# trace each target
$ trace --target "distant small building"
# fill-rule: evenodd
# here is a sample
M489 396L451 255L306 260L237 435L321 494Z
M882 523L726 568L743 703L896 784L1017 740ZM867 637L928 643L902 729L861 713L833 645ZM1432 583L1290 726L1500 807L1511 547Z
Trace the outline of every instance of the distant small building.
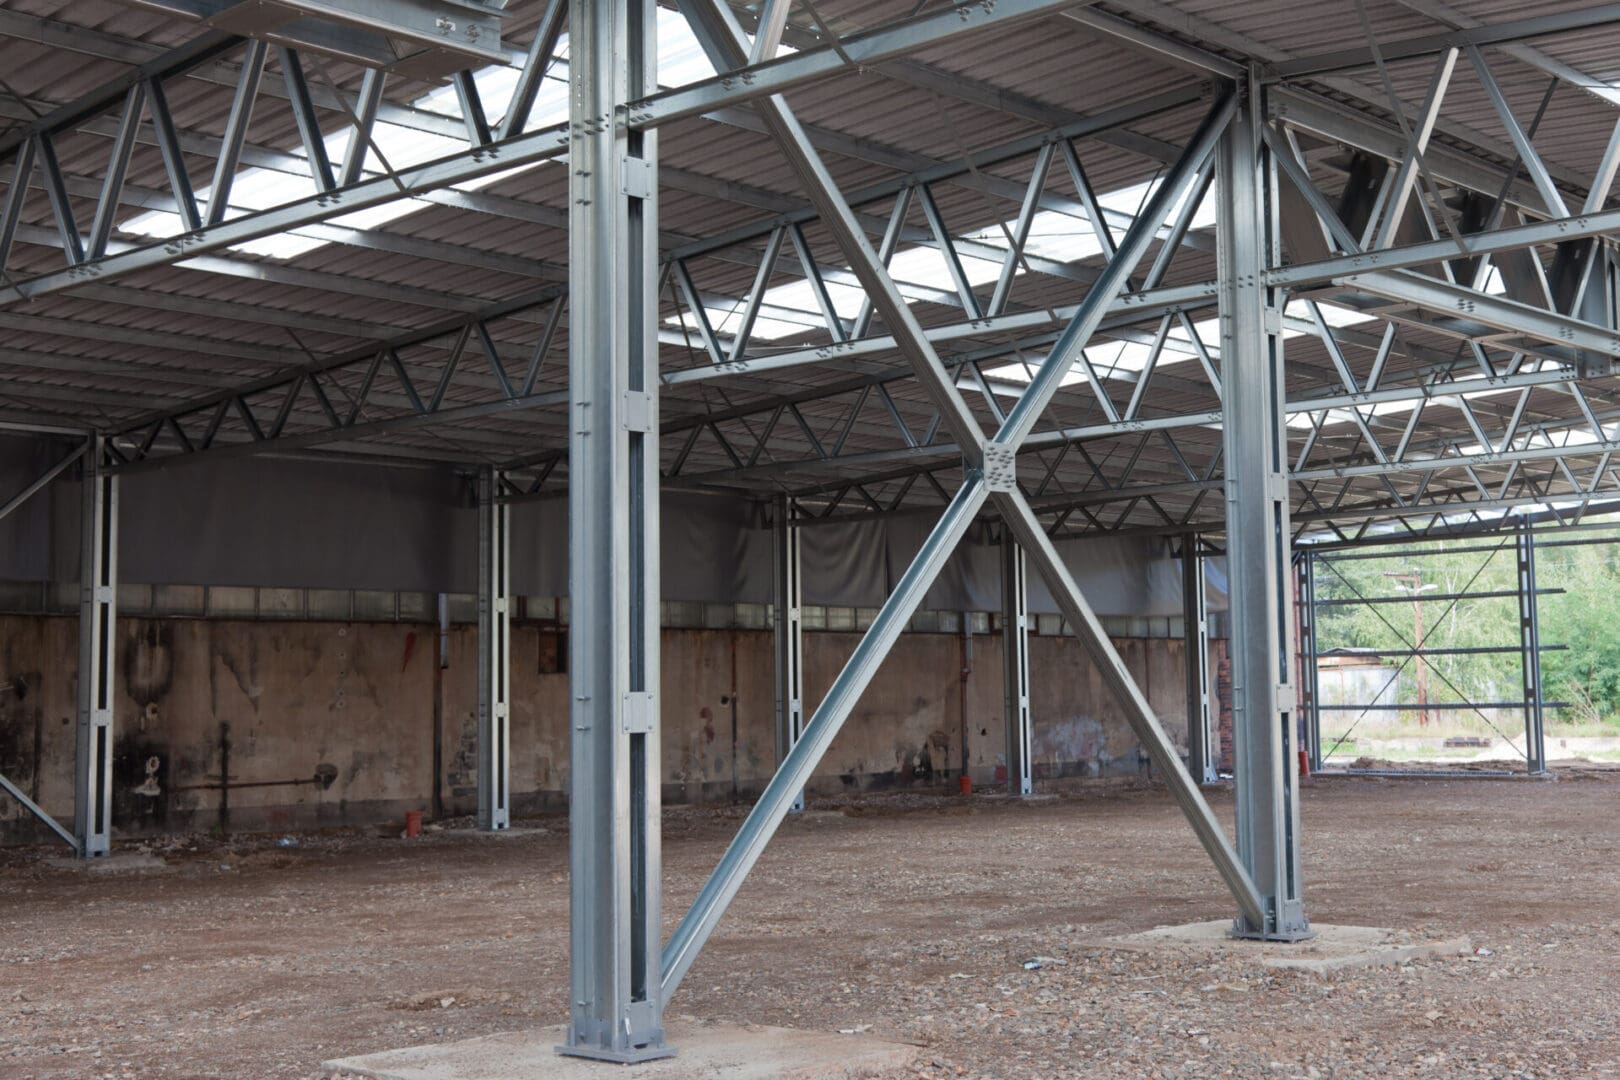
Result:
M1394 705L1400 700L1399 690L1406 672L1397 673L1393 663L1377 650L1364 648L1334 648L1318 657L1317 678L1318 703L1323 710L1323 721L1354 720L1355 711L1329 710L1330 706L1353 705ZM1378 709L1366 719L1375 725L1393 721L1400 715L1392 710Z

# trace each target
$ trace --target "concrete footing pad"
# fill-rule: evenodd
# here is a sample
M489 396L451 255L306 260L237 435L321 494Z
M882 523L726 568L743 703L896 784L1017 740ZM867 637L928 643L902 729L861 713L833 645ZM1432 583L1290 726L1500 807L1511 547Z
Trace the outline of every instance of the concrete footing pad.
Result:
M1472 944L1466 936L1430 936L1384 928L1312 923L1315 937L1294 943L1232 939L1229 935L1232 925L1230 919L1162 927L1105 941L1106 946L1127 950L1202 950L1235 959L1250 958L1263 967L1300 970L1324 975L1340 969L1396 965L1420 958L1461 955L1472 952Z
M166 862L155 854L137 851L115 851L105 856L87 859L74 856L63 856L50 859L48 864L57 869L96 874L111 874L158 871L167 869Z
M678 1052L675 1057L629 1066L557 1055L554 1048L565 1040L565 1029L561 1026L388 1051L322 1063L323 1075L334 1080L534 1080L597 1080L609 1077L654 1080L859 1080L913 1065L918 1047L869 1038L771 1027L686 1021L668 1024L666 1037Z

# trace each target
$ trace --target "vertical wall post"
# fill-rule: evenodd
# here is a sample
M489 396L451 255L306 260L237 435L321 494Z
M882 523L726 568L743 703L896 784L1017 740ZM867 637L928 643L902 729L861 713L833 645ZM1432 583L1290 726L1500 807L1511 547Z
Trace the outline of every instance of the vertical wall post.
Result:
M1315 772L1321 768L1321 747L1318 667L1320 648L1316 633L1315 572L1316 555L1307 547L1298 555L1297 570L1299 645L1301 686L1299 707L1301 735L1311 770Z
M1279 261L1274 168L1260 140L1264 97L1257 73L1251 73L1243 103L1221 141L1219 153L1219 296L1222 339L1223 427L1234 723L1237 853L1263 898L1264 922L1240 914L1233 931L1238 936L1295 941L1310 934L1301 896L1292 636L1293 630L1285 390L1279 297L1262 281L1262 269Z
M656 91L656 5L654 0L598 0L570 5L570 452L570 722L571 1016L564 1053L623 1063L672 1055L664 1040L660 916L659 590L656 134L628 130L624 104Z
M1009 530L1005 530L1001 542L1003 597L1002 622L1006 727L1006 758L1008 791L1012 796L1025 797L1032 795L1032 722L1030 706L1028 645L1029 623L1027 604L1027 569L1024 553Z
M1518 591L1520 621L1521 653L1527 770L1533 775L1546 772L1541 661L1539 634L1534 530L1528 522L1521 522L1518 529L1517 543Z
M80 638L76 753L74 833L81 857L91 858L109 855L112 806L113 709L116 689L116 640L118 477L105 469L103 437L94 436L84 458L81 507Z
M478 480L479 550L478 635L478 829L496 832L510 828L509 782L510 766L510 629L509 542L510 508L500 497L503 476L488 467L480 472Z
M773 527L775 681L776 701L775 748L778 767L801 737L804 729L801 607L802 601L800 535L793 523L794 503L790 496L783 495L776 499ZM792 812L803 812L804 796L802 789L796 796L790 808Z
M1216 783L1215 756L1212 751L1213 735L1210 697L1209 634L1206 584L1199 550L1200 538L1194 534L1183 538L1182 567L1186 681L1188 770L1198 784Z

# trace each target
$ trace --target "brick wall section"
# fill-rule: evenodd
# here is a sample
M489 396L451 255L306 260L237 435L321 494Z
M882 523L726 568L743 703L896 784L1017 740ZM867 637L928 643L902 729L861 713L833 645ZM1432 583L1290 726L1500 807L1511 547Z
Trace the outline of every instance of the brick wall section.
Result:
M406 810L443 808L449 814L470 813L476 806L476 633L470 626L452 626L441 671L436 627L430 623L330 622L130 617L119 619L114 748L114 827L117 835L212 829L273 830L400 820ZM965 760L975 787L992 785L1005 755L1000 634L974 634L966 673L961 633L905 633L846 723L807 788L812 797L890 788L955 790ZM662 634L662 793L668 802L720 802L755 798L774 769L773 646L768 629L668 629ZM70 616L0 615L0 665L10 693L0 694L0 771L60 820L72 821L77 620ZM1140 773L1143 764L1130 728L1079 644L1071 637L1038 635L1031 640L1035 776ZM516 813L565 810L568 784L567 674L559 670L556 628L524 620L513 625L511 790ZM1116 647L1175 743L1185 746L1184 642L1177 638L1120 638ZM807 709L813 709L861 637L857 633L825 631L805 635L805 688ZM0 843L48 839L14 800L0 798Z
M1230 774L1234 770L1233 753L1234 742L1233 731L1232 685L1231 660L1226 654L1225 641L1217 643L1219 654L1216 685L1218 709L1215 757L1218 772Z

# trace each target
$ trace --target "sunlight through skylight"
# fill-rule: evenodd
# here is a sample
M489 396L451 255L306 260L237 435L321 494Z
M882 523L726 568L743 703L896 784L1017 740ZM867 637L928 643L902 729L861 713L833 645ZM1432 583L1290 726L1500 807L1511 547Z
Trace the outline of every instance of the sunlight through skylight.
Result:
M384 176L382 157L395 171L459 153L468 148L464 138L440 135L380 119L374 125L364 177ZM675 11L659 8L659 79L661 87L674 87L711 77L716 73L683 18ZM230 205L237 214L271 209L317 193L310 176L253 166L238 172L230 189ZM568 118L567 35L563 35L524 130L541 129L565 122ZM282 259L295 258L332 242L317 227L292 231L233 246L233 250ZM474 73L474 79L493 128L509 106L520 72L516 66L488 66ZM374 228L432 205L424 199L403 198L331 219L331 224L358 229ZM152 210L139 214L119 226L124 232L165 239L185 232L178 214ZM410 107L461 120L461 110L454 87L446 84L410 101ZM553 162L539 161L454 185L454 190L475 191ZM348 125L324 137L326 151L335 168L342 161L354 132ZM207 206L211 185L196 190L199 206Z

